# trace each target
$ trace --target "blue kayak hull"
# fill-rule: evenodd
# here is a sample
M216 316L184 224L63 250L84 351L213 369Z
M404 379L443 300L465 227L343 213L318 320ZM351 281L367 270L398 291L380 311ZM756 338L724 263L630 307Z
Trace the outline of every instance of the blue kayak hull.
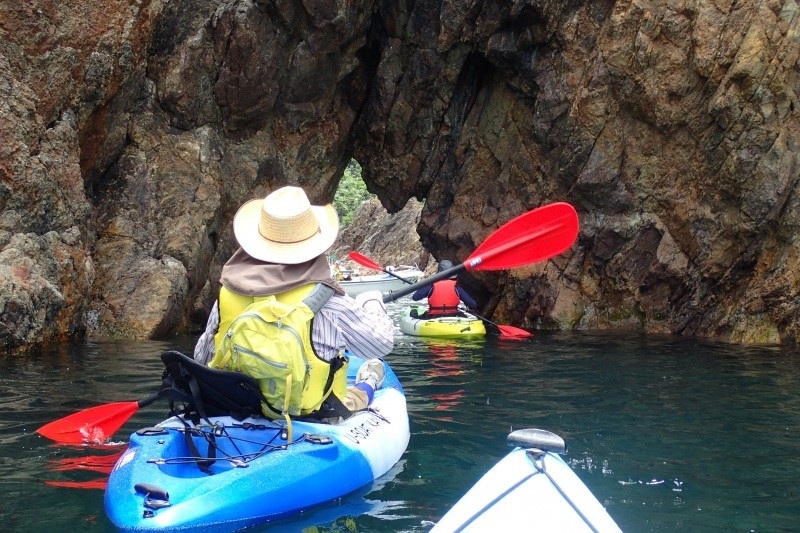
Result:
M356 491L386 473L400 459L408 444L409 430L405 396L395 375L386 364L386 380L382 388L377 391L370 410L358 413L337 425L296 421L292 423L292 443L287 442L286 426L261 418L237 421L227 417L210 418L214 424L187 428L184 421L176 417L132 434L128 448L119 459L109 478L104 501L107 516L117 528L127 531L171 530L230 531L289 516Z

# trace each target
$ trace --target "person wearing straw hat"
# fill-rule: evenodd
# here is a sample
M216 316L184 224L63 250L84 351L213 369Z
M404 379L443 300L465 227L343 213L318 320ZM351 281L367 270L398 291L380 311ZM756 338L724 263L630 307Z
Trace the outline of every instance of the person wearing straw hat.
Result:
M348 281L352 279L349 271L345 270L340 260L336 259L334 262L333 268L334 276L337 281Z
M284 186L268 194L265 198L248 201L239 208L232 224L239 247L222 268L220 296L212 309L206 329L195 346L194 359L207 365L219 349L228 327L241 311L244 304L258 297L283 294L308 287L327 288L327 299L315 313L311 323L311 345L316 356L323 361L332 362L346 350L365 361L357 374L355 386L348 387L343 403L351 411L362 409L371 402L374 392L384 381L383 359L394 347L394 325L387 314L379 291L364 292L353 299L333 280L326 254L338 235L339 225L337 213L332 205L311 205L303 189L295 186Z

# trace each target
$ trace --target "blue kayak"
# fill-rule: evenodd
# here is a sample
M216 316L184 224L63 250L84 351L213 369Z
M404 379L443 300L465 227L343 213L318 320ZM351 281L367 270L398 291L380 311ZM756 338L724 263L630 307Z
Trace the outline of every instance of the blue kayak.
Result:
M499 531L529 531L610 532L617 533L621 531L602 505L557 453L567 453L564 441L553 433L538 429L522 429L508 435L508 443L516 448L498 462L446 513L429 533L439 533Z
M129 446L117 462L109 478L104 500L106 513L113 524L123 531L186 530L231 531L296 514L306 509L337 499L361 488L388 472L400 459L409 442L409 425L404 392L395 374L387 363L385 381L368 409L357 413L338 424L295 420L289 432L285 422L274 422L257 415L239 419L230 416L188 417L184 415L173 416L154 427L141 429L131 436ZM362 360L352 357L347 379L352 382Z

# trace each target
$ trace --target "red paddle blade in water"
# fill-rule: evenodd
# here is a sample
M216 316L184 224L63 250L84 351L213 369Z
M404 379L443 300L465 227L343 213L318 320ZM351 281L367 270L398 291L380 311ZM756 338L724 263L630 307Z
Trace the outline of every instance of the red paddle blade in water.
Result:
M93 472L106 475L106 477L85 480L73 481L58 481L48 480L44 482L48 485L63 488L94 489L104 490L107 485L107 477L122 454L125 450L120 450L115 453L109 454L89 455L81 457L70 457L49 461L48 469L54 472Z
M499 337L505 339L515 340L519 340L532 337L533 334L523 329L512 326L498 324L497 327L499 331Z
M139 402L118 402L101 405L83 410L49 423L36 430L38 434L57 442L67 444L98 443L104 442L120 428L139 408Z
M103 455L92 455L81 457L63 458L51 461L47 468L53 471L89 471L104 474L110 474L112 469L123 452L121 449L118 453Z
M105 404L82 410L47 424L36 430L42 436L63 444L102 443L109 438L140 408L151 404L161 397L162 390L158 393L137 401L118 402Z
M576 210L569 204L562 201L546 205L525 213L508 222L496 230L463 262L468 270L501 270L515 268L548 259L565 251L576 241L579 225Z
M83 481L45 481L45 484L52 486L64 488L93 489L98 490L105 490L107 486L107 478Z

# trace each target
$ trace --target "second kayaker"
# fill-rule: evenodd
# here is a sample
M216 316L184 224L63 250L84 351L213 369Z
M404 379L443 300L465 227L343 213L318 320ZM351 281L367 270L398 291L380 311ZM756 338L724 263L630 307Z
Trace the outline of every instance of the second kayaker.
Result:
M413 293L412 299L418 301L427 298L428 310L419 318L449 316L460 316L459 305L463 302L467 308L474 309L477 305L474 299L459 285L455 275L450 278L436 282L429 286L423 287ZM438 272L442 272L453 267L452 261L444 260L439 263Z

